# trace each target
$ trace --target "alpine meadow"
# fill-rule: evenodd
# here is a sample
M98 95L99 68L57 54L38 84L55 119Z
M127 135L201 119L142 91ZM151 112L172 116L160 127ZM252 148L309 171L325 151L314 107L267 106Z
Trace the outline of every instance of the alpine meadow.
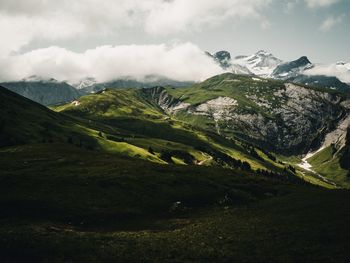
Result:
M349 44L350 3L344 0L254 0L248 1L166 0L104 0L53 1L49 0L0 0L0 111L0 262L243 262L350 262L350 62Z

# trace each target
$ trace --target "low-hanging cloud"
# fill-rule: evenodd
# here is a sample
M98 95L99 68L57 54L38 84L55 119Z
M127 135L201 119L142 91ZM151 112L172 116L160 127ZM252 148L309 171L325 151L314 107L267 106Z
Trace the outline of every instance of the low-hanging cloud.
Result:
M101 82L115 79L123 77L132 77L138 79L142 79L149 75L157 75L181 81L199 81L223 72L219 66L197 46L191 43L179 43L170 45L163 44L157 45L131 45L109 46L101 46L94 49L89 49L82 53L70 51L64 48L54 47L39 49L22 54L12 55L2 60L0 79L2 81L12 81L30 77L34 75L46 78L54 78L60 81L67 81L71 83L75 83L84 78L88 77L92 77Z
M342 63L336 63L338 64L324 65L317 65L313 68L306 71L305 70L305 74L312 75L317 75L334 76L336 77L343 82L348 83L350 83L350 63L346 64Z

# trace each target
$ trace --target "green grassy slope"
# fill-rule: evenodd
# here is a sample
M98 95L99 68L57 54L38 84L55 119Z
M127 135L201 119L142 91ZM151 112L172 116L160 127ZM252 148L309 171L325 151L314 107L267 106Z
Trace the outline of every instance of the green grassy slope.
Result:
M2 170L0 177L0 200L2 211L0 218L0 255L3 262L137 262L141 259L145 262L198 262L202 261L237 262L294 262L298 261L327 262L331 261L345 262L349 259L350 217L350 208L345 201L349 198L349 191L332 191L305 185L294 185L269 178L227 169L208 167L163 165L91 151L63 144L34 144L2 148L0 152L0 163Z
M214 133L174 117L170 117L157 105L147 98L141 89L127 89L123 90L106 90L97 94L88 95L79 99L78 105L72 104L59 106L53 109L66 115L81 121L90 128L102 131L106 138L121 140L142 148L146 150L151 148L157 156L161 157L163 152L172 153L174 162L183 162L188 163L188 157L193 159L195 163L203 165L220 165L229 166L236 160L243 162L248 162L253 169L273 170L279 173L284 173L284 165L274 160L269 159L267 155L261 154L259 155L254 148L238 140L230 139L226 139Z
M337 151L333 146L329 146L308 159L308 162L312 165L314 170L318 173L340 184L344 187L350 188L350 182L349 171L341 167L341 162L340 160L342 156L341 154L337 153Z
M350 259L349 248L350 228L348 222L350 218L350 206L344 201L350 198L348 190L328 190L308 184L298 179L269 153L238 140L228 140L214 133L168 116L159 108L144 98L140 90L111 91L84 97L80 100L80 105L68 104L57 107L55 112L0 88L1 111L0 184L0 262L140 262L234 262L301 262L346 262ZM259 172L241 167L234 169L236 160L248 161ZM164 160L164 153L170 153L170 160ZM262 173L261 169L271 170L275 173ZM194 165L176 165L171 163L185 163Z
M234 139L226 139L212 132L168 116L156 105L146 98L141 90L134 89L116 90L107 90L100 93L82 97L77 105L72 103L55 107L56 113L8 91L3 89L1 93L3 113L0 118L5 125L1 133L2 140L7 142L7 145L29 143L41 143L62 142L93 150L134 157L159 163L193 164L230 167L242 167L246 169L244 162L248 163L253 170L267 170L284 175L288 178L293 175L286 165L244 142ZM322 183L317 180L312 181L317 184Z
M275 121L280 126L281 130L289 130L289 134L297 134L302 127L296 129L284 126L284 121L280 118L281 112L275 113L270 109L280 108L284 102L282 98L275 95L276 92L284 88L285 82L274 80L255 77L235 75L230 73L215 76L203 82L187 88L182 88L176 89L167 87L167 92L177 100L196 106L209 100L216 98L220 96L234 98L237 102L237 107L236 112L240 114L254 114L261 115L269 121ZM340 163L347 163L344 151L340 151L334 158L328 155L327 160L315 160L323 157L319 154L313 158L312 163L318 173L344 187L349 187L348 181L349 168ZM215 129L218 125L222 135L242 140L255 141L249 134L249 129L242 132L242 127L238 125L233 125L229 127L223 122L214 123L213 118L208 118L202 115L193 115L181 111L174 114L178 119L204 129ZM309 137L313 139L309 147L322 137L327 126L332 127L336 124L325 123L326 126L322 127L310 132ZM324 92L339 98L345 99L347 96L336 91L332 91L319 88L305 87L306 89L314 91ZM283 154L287 155L290 148L285 151L281 152L280 159L285 160L293 158L293 156L284 157ZM315 96L314 101L320 103L325 102L324 98ZM313 122L317 122L318 117L313 116ZM269 102L271 106L267 107L265 102ZM336 110L338 106L336 104L332 110ZM292 153L297 157L298 151ZM307 114L315 114L312 111ZM264 148L269 145L263 145L262 148ZM259 141L254 142L260 145ZM299 151L300 156L303 153ZM314 181L314 178L309 179Z
M220 96L234 98L238 104L237 112L244 114L260 114L268 119L279 119L279 114L272 113L272 109L278 108L284 103L283 99L278 97L274 93L284 88L285 82L277 80L246 76L229 73L218 75L187 88L174 88L168 87L167 92L172 96L177 99L195 106ZM208 119L201 116L190 116L180 113L177 117L207 128L213 125ZM344 94L330 90L305 86L305 88L312 90L326 92L333 95L344 96ZM264 102L268 102L271 103L271 109L264 106ZM234 131L234 132L239 134L240 130ZM227 132L227 134L231 134L232 130ZM257 101L262 104L259 105Z
M167 88L169 93L176 98L179 98L183 101L195 105L220 96L225 96L233 98L237 100L240 108L248 111L255 110L259 111L263 110L245 96L245 94L252 92L258 96L268 99L276 91L280 89L284 86L284 82L275 80L270 80L232 74L227 72L226 74L218 75L198 84L196 84L188 88L178 88L180 89ZM276 103L280 103L277 100Z
M156 162L164 163L161 159L151 154L146 150L122 141L114 141L102 136L100 131L95 129L95 127L88 127L85 123L61 114L52 111L41 105L24 98L4 88L0 88L0 146L7 146L20 144L37 143L47 143L60 142L74 145L92 150L97 150L142 158Z
M209 165L213 164L231 166L235 160L248 161L254 169L264 169L282 171L283 168L253 157L241 146L203 131L194 129L190 126L175 120L171 120L156 106L151 104L142 97L139 90L106 91L99 94L82 97L79 106L71 104L60 106L56 110L64 110L64 114L54 112L40 105L35 103L5 89L0 89L1 109L1 146L31 143L46 143L61 142L78 146L83 148L135 157L159 163L173 162L180 163L195 163L203 165ZM162 156L170 153L171 157L167 159ZM152 154L148 149L152 147ZM224 162L219 164L219 160Z

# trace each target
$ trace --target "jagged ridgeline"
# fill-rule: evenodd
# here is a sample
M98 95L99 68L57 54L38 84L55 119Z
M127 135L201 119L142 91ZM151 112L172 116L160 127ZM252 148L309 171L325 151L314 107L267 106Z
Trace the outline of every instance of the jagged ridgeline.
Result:
M342 93L327 89L313 88L282 81L225 73L211 78L201 83L183 88L159 87L113 91L107 90L95 95L84 97L77 102L61 106L55 109L70 115L105 123L122 130L127 134L133 134L134 138L127 138L128 142L147 149L147 144L141 136L146 136L149 146L159 152L169 149L169 143L159 143L159 140L171 141L181 145L182 150L192 155L195 162L208 164L214 161L219 162L223 159L214 154L213 149L218 150L237 160L246 161L255 169L270 169L268 163L283 169L288 165L298 165L297 161L292 157L332 146L335 150L332 155L327 155L326 165L332 164L332 169L316 169L321 175L333 177L332 172L337 171L337 181L347 185L348 173L341 156L345 149L347 129L349 106L347 96ZM275 155L288 156L288 158L280 157L287 162L282 165Z
M300 181L290 167L277 160L274 156L270 155L248 143L237 140L227 139L221 136L214 131L203 129L169 116L154 100L149 97L145 89L106 90L99 93L83 97L71 103L55 107L56 112L22 97L1 87L1 146L6 147L18 145L37 143L61 143L85 149L131 157L163 164L169 163L205 166L218 166L249 171L258 171L265 175L288 181Z
M162 87L111 90L107 89L78 99L70 103L52 107L54 112L8 93L4 92L2 96L10 96L17 99L12 106L8 102L3 105L9 113L3 117L2 145L7 145L31 142L62 142L93 150L135 157L154 162L209 166L220 166L254 171L265 174L273 174L288 180L298 177L321 184L330 184L324 175L340 185L346 186L348 182L346 162L346 140L349 103L346 96L339 92L312 88L276 80L225 73L211 78L201 83L182 88ZM298 167L302 155L317 150L319 154L333 146L332 153L322 157L325 169L305 170ZM18 114L15 104L24 103L26 108L36 109ZM12 118L16 108L18 116ZM332 170L326 163L332 164Z
M49 258L53 261L94 262L136 262L145 257L150 262L196 261L243 262L261 260L326 262L331 261L347 262L349 247L349 205L345 202L350 198L347 190L330 190L325 188L349 187L349 100L342 93L325 91L280 81L230 74L223 74L194 85L182 88L164 87L120 89L108 89L79 98L69 103L48 108L0 87L0 202L2 208L0 234L0 255L4 262L42 262Z
M60 82L54 79L45 80L33 77L32 79L13 82L5 82L0 84L2 86L22 96L30 99L43 105L50 105L68 102L73 100L79 97L84 94L84 93L76 89L70 85L65 82Z

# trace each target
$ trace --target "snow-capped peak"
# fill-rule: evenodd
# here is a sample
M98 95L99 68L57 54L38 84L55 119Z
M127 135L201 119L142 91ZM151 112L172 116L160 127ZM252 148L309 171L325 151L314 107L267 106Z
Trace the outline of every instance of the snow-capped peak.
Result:
M72 85L77 89L81 89L86 88L92 86L98 82L92 77L88 77L84 79L83 79L77 83Z
M261 76L269 76L273 71L282 61L274 56L270 53L266 51L262 50L261 50L250 56L238 56L232 63L237 64L245 67L249 69L249 71L256 75Z
M339 61L335 63L337 66L344 66L347 64L343 61Z
M271 53L264 50L260 50L254 54L257 56L273 56Z

